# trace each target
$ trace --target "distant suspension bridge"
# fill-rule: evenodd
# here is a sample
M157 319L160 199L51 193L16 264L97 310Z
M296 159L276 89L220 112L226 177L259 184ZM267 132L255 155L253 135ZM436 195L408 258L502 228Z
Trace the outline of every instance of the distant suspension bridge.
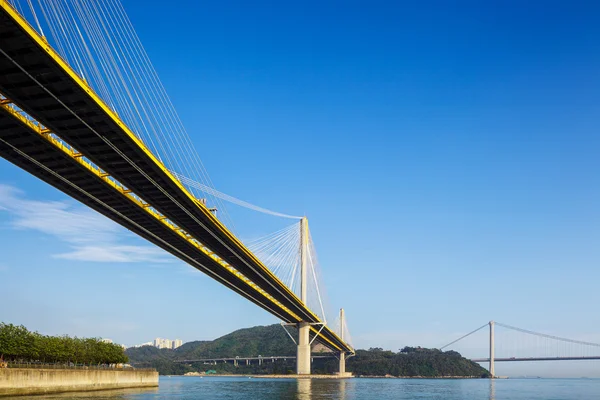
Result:
M489 370L491 377L495 376L495 362L552 361L595 360L600 360L600 344L579 340L565 338L524 329L494 321L491 321L441 347L440 350L453 349L456 344L484 329L489 327L489 343L488 348L489 356L484 358L480 357L470 358L475 362L489 363ZM498 342L495 330L496 326L504 328L503 342ZM497 357L496 353L499 349L501 356Z

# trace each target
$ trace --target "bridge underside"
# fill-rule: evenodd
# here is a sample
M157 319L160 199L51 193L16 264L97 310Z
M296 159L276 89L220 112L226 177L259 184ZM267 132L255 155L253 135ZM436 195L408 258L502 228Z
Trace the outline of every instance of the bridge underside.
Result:
M185 191L113 113L98 99L94 99L93 92L85 83L78 83L78 76L70 76L69 71L61 67L53 55L41 47L8 15L0 12L0 90L20 107L128 188L139 194L143 194L143 199L226 261L232 263L248 278L271 289L275 298L281 301L289 294L278 287L274 276L263 274L257 261L251 257L243 246L231 237L229 233L207 209ZM297 311L302 318L309 318L310 314L297 302Z
M231 274L219 265L211 258L200 252L193 246L184 240L175 232L167 227L126 196L106 183L100 176L96 175L65 153L58 151L54 145L10 114L5 108L0 108L0 155L9 161L86 205L204 272L236 292L272 313L278 313L265 302L251 295L241 284L231 283ZM284 314L276 314L281 318L285 318Z
M13 163L141 236L200 270L286 322L299 322L320 323L319 319L284 285L196 199L178 182L125 125L35 32L17 16L6 2L0 0L0 91L22 109L102 169L102 174L109 175L125 186L125 190L143 195L142 204L147 204L179 228L211 250L219 258L234 267L246 280L250 280L275 301L268 301L261 291L250 288L246 281L223 267L215 258L200 251L179 233L168 227L121 191L114 188L101 176L91 172L69 154L62 152L32 128L21 122L5 108L0 111L0 154ZM318 340L332 350L354 351L326 326L318 335Z
M276 307L254 291L249 289L247 284L233 276L213 259L201 252L194 246L151 214L116 187L107 184L105 179L96 174L65 152L57 149L56 145L12 114L4 107L0 107L0 156L100 213L205 273L227 287L271 313L288 322L293 322L286 313ZM317 338L324 345L329 344L324 340Z
M263 361L273 360L271 361L283 360L285 361L289 359L292 360L296 359L296 356L266 356L262 357L254 356L249 357L236 357L214 358L193 359L187 360L174 360L173 363L185 363L187 364L205 362L216 362L241 361L258 361L265 360ZM335 355L313 355L310 359L328 359L335 358Z

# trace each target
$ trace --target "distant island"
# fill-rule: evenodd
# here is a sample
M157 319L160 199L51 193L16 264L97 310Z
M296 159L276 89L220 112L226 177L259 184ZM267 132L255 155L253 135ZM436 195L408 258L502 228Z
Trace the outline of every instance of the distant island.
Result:
M161 375L181 375L191 372L204 372L208 370L225 374L294 374L295 359L274 362L266 361L261 365L240 363L237 367L230 363L218 363L214 365L207 365L200 362L182 363L176 361L214 358L247 357L262 355L267 361L270 356L294 356L296 352L295 345L279 325L269 325L238 330L212 341L199 341L189 342L176 349L161 349L151 346L145 346L127 349L126 353L132 365L143 367L152 367L157 369ZM356 351L356 356L349 358L347 362L347 370L358 376L421 377L489 377L489 372L478 364L463 357L458 353L453 351L443 352L439 350L416 347L405 347L397 352L374 348ZM337 359L314 359L312 370L314 374L334 374L338 369ZM326 349L320 345L313 348L313 355L327 355Z

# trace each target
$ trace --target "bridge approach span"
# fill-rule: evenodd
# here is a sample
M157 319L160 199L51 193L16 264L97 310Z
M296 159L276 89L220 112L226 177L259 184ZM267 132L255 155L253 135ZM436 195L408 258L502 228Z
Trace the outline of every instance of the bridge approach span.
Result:
M3 105L14 104L38 122L39 134L52 136L72 151L67 156L38 138L29 143L3 131L2 155L7 159L182 259L287 322L296 323L303 321L312 324L311 330L325 346L333 350L353 352L352 348L327 326L318 326L323 322L217 219L199 199L194 198L137 137L6 0L0 0L0 91L6 98ZM36 127L19 120L6 106L2 112L1 124L15 126L11 118L21 125L16 130L32 137ZM155 220L149 220L122 197L131 194L141 203L136 206L156 213ZM89 160L99 172L97 176L72 162L67 158ZM122 189L121 194L100 185L111 186L106 177ZM164 219L172 226L170 234L160 224ZM190 245L190 240L202 247Z

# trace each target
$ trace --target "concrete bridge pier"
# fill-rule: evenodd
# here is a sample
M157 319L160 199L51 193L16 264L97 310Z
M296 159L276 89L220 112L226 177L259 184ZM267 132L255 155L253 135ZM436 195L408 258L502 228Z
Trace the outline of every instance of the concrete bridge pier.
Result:
M305 322L298 323L298 334L297 357L297 364L296 373L300 375L307 375L311 373L311 349L309 339L310 324Z
M340 376L344 376L346 373L346 359L345 357L346 355L344 351L341 351L339 357L339 374Z

